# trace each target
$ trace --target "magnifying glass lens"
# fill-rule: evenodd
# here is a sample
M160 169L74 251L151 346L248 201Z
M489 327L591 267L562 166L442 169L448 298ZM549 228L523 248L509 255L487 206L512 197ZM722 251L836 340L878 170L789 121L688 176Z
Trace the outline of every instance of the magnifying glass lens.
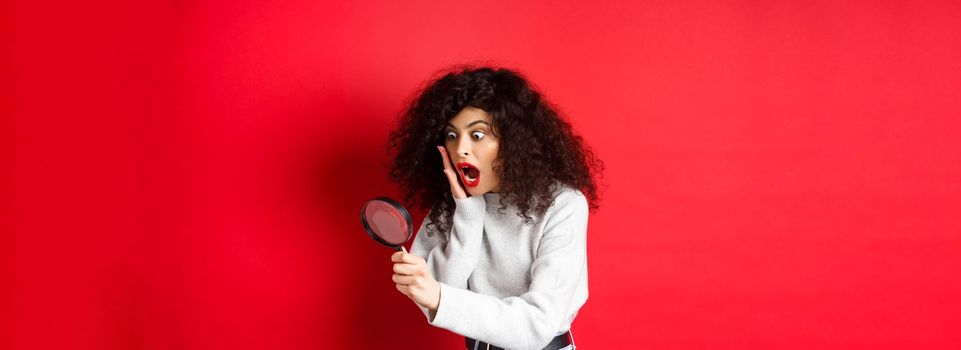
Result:
M413 229L410 215L404 207L398 202L392 199L385 197L378 197L367 202L362 209L361 214L362 223L369 236L379 243L389 246L399 251L406 251L403 245L411 238Z
M389 204L381 201L372 201L366 206L365 215L368 223L375 234L386 242L395 245L403 244L408 239L408 225L403 215L399 211Z

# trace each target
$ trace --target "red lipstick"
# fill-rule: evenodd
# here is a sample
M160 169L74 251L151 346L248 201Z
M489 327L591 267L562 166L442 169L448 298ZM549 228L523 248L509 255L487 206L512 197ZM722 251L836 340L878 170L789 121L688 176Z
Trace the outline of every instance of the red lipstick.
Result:
M468 187L476 187L479 183L480 177L480 173L478 169L473 165L469 163L465 162L461 162L456 165L458 171L457 171L461 178L464 185Z

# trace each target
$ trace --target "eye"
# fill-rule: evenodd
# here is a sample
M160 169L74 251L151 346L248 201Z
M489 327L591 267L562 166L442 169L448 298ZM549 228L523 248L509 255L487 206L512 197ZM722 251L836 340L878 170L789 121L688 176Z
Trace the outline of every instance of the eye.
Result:
M471 136L476 140L480 140L484 138L486 135L486 134L480 131L474 131L476 132L472 132Z
M457 136L455 132L449 131L448 131L446 135L446 139L451 140L456 138Z

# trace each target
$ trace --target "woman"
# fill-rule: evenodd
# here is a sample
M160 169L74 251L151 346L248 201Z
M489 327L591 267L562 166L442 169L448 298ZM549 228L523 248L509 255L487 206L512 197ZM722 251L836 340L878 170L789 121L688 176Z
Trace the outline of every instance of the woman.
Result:
M418 231L410 253L400 252L392 255L395 287L421 307L430 324L465 336L468 349L574 349L570 325L587 298L586 232L589 209L597 208L597 187L594 179L603 166L547 101L519 74L506 68L458 68L431 82L408 106L390 137L391 178L405 191L407 201L429 212Z

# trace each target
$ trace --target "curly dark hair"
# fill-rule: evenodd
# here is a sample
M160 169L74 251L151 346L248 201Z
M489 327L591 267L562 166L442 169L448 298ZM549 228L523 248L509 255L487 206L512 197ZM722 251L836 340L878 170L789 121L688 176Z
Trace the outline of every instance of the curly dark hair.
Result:
M466 107L476 107L486 112L492 117L492 127L500 140L498 156L501 165L493 170L500 176L501 212L509 205L516 205L519 214L528 224L532 223L531 213L542 215L553 203L553 196L557 182L578 189L586 196L591 212L598 208L598 186L596 180L603 170L603 164L550 103L520 73L504 68L460 66L438 72L439 78L432 80L416 93L401 114L388 139L389 179L399 184L407 202L422 210L430 209L430 226L443 233L449 229L455 206L448 179L442 171L443 164L436 147L444 144L446 123Z

